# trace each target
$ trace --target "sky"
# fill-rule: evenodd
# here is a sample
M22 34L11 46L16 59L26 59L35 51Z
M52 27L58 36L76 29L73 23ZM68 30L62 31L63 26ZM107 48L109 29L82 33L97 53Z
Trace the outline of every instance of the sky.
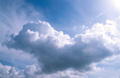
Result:
M120 0L0 0L0 78L120 78L120 26Z

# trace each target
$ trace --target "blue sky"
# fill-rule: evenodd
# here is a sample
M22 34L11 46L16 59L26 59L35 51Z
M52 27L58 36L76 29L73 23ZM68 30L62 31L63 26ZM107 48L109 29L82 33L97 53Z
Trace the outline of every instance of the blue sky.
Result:
M0 78L119 78L120 74L120 57L119 59L120 53L120 46L119 48L120 42L120 29L119 25L120 17L120 0L89 0L91 1L85 0L0 0Z
M85 25L89 26L89 27L95 23L99 22L104 23L105 23L106 18L107 19L113 19L114 17L118 17L119 15L119 13L117 9L115 9L114 4L113 6L112 1L106 0L95 0L97 1L91 0L92 1L84 0L74 0L76 1L68 0L60 0L62 1L56 0L33 0L35 1L31 0L26 0L25 2L34 7L34 9L43 14L44 18L44 20L48 21L52 26L59 30L61 30L70 35L75 36L73 35L77 33L75 32L74 34L69 32L71 32L73 26L80 26ZM67 30L67 27L70 27L71 29L71 30Z

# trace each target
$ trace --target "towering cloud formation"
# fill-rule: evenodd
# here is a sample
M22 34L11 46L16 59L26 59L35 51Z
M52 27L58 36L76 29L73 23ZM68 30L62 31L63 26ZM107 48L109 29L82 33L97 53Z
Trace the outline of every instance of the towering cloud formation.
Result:
M68 35L63 33L62 31L58 31L53 28L49 23L41 21L37 22L39 23L29 23L23 26L23 29L16 35L13 34L11 35L9 40L3 43L9 48L12 48L22 50L29 53L33 54L38 60L39 63L41 67L42 72L47 73L51 73L65 70L69 68L74 68L72 69L77 70L83 72L89 70L91 70L91 64L94 63L98 62L107 57L113 54L114 50L119 47L114 47L112 46L118 44L116 43L118 42L113 40L118 40L118 37L116 23L113 21L107 21L107 23L105 25L101 24L96 24L90 29L86 30L86 33L84 34L79 34L72 38ZM112 47L114 48L111 48Z

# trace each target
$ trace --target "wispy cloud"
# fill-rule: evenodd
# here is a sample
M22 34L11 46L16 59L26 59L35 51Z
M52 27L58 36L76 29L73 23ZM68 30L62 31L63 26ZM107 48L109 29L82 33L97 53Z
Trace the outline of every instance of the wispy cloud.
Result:
M22 26L28 22L36 20L38 20L38 18L41 19L38 17L41 17L42 19L43 15L34 10L35 9L31 6L30 6L23 1L25 0L16 0L18 1L14 0L1 0L0 3L0 18L1 16L0 21L0 33L3 33L1 34L0 35L0 42L6 35L6 33L18 33L18 30L19 32L22 28Z

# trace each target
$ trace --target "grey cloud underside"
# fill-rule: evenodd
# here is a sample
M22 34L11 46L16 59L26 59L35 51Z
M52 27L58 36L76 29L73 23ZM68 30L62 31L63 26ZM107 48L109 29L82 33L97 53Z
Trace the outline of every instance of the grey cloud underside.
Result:
M19 49L32 54L37 58L40 65L43 73L52 73L65 70L69 68L73 68L74 69L82 72L87 71L92 69L91 64L94 63L98 62L107 57L113 54L111 52L103 43L102 40L101 40L94 38L89 38L89 42L81 40L84 38L81 35L71 38L67 35L62 33L61 31L57 31L53 28L46 22L40 22L38 23L29 23L23 26L23 29L16 35L13 34L11 35L9 40L3 43L5 45L9 48Z

